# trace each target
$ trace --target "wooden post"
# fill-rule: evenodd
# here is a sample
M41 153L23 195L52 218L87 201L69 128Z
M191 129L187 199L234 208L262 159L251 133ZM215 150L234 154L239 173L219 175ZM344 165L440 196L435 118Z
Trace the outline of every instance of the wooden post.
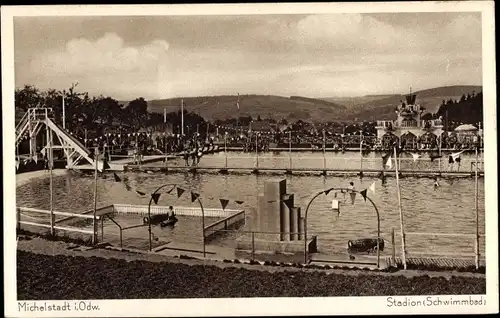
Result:
M50 233L53 237L55 234L54 226L55 220L54 212L53 187L53 144L52 133L49 127L47 125L47 139L49 143L48 156L48 163L50 175L50 229Z
M475 250L475 263L476 269L479 269L479 259L480 255L479 246L479 217L478 196L478 145L476 145L475 156L476 154L475 165L475 209L476 229Z
M401 194L399 182L398 162L397 158L397 154L396 147L394 147L395 167L396 179L397 189L398 199L398 203L400 218L400 225L402 245L402 257L403 265L405 270L407 269L406 258L405 240L404 227L403 215L401 201Z
M362 137L362 131L360 131L360 175L362 176L363 168L363 164L362 147L363 140Z
M97 204L97 196L98 166L98 147L96 147L95 150L95 154L94 158L95 164L94 185L93 209L93 227L92 244L95 244L97 240L96 239L96 234L97 230L96 226L97 226L96 222Z
M255 258L255 246L254 233L252 230L251 234L252 244L252 260L256 259Z
M325 133L326 133L324 129L323 130L323 170L326 171L326 138Z
M258 146L258 135L256 132L256 167L258 170L259 166L259 161Z
M227 132L225 132L224 139L224 146L225 162L225 167L227 170Z
M21 215L20 210L21 212L20 208L16 208L16 212L17 220L16 219L17 223L16 221L17 225L17 229L19 230L21 229L21 225L20 221Z
M391 232L391 236L392 252L392 264L395 264L395 233L394 228L392 228Z

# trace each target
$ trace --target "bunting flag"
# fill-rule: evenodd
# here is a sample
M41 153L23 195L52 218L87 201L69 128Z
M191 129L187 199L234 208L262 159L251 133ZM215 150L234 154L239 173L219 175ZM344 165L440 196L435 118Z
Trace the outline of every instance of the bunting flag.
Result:
M198 199L199 195L198 193L191 192L191 202L193 202Z
M115 173L113 173L114 178L115 182L121 182L122 181L120 177Z
M464 151L459 151L461 152L451 154L449 158L449 163L460 163L460 154Z
M155 193L151 195L152 198L155 204L158 204L158 201L161 195L161 193Z
M244 201L235 201L236 204L240 205L244 203Z
M339 211L339 207L340 203L338 200L332 200L332 209L333 211L337 211L337 212Z
M375 194L376 183L374 182L373 182L368 189L374 194Z
M229 200L223 199L219 199L222 208L224 211L227 206L229 202Z
M38 161L38 156L35 152L34 159L34 160L37 165Z
M127 191L131 191L132 190L131 186L126 183L124 183L125 187Z
M428 155L430 156L431 163L432 162L436 159L441 158L442 156L438 154L432 154Z
M411 153L412 157L414 162L418 161L416 160L420 158L420 154L415 153Z
M147 194L143 192L138 190L135 190L135 191L138 195L142 197L146 195Z
M16 161L16 169L19 169L20 162L17 158Z
M326 191L325 189L324 194L327 195L330 193L331 189L327 190Z
M354 204L356 196L356 192L350 192L350 195L352 204Z
M167 194L171 194L171 193L175 188L175 186L174 186L169 190L168 189Z
M46 148L42 148L40 152L41 153L44 158L46 154Z
M363 189L365 190L360 191L360 193L364 199L366 203L367 191L367 189Z
M392 167L392 162L391 157L393 157L389 154L388 154L383 157L383 162L384 168L386 168L391 169Z
M180 198L185 191L184 189L178 187L176 188L177 190L177 198Z

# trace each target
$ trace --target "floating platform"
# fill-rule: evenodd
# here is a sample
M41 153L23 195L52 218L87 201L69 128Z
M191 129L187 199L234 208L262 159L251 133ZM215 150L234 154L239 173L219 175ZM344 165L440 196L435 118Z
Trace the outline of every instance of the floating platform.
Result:
M129 157L123 159L115 160L108 162L110 168L107 169L107 171L125 171L127 166L134 163L134 157ZM141 163L149 163L163 161L167 158L167 160L177 158L177 156L171 155L166 156L164 155L154 155L150 156L144 156ZM85 170L93 170L95 169L94 165L86 164L84 165L80 165L73 167L74 169Z
M381 169L369 169L361 171L358 169L314 168L296 168L290 169L285 167L281 168L271 167L264 167L260 168L250 167L227 167L205 166L194 167L192 166L178 166L164 167L141 165L127 165L124 171L146 171L166 173L169 172L189 172L193 173L202 172L214 172L224 174L231 172L238 173L244 172L257 174L263 173L298 174L315 174L339 176L354 176L362 174L364 176L378 176L382 171L386 177L393 177L396 175L395 171L389 171ZM447 178L445 177L466 178L475 176L475 172L467 171L444 171L430 170L426 171L422 170L399 170L400 177L433 177L437 176ZM481 177L485 175L483 171L477 173Z

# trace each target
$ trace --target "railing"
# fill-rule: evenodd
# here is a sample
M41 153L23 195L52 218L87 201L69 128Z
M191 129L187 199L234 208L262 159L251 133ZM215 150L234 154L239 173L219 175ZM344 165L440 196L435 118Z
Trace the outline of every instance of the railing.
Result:
M476 257L479 260L480 255L484 255L484 249L480 248L480 243L476 248L476 234L452 233L441 233L419 232L406 232L404 233L406 240L406 257L431 257L446 258L469 259ZM446 237L454 240L462 238L471 242L470 246L472 251L468 253L437 251L428 247L422 248L426 251L418 251L416 247L411 246L421 242L417 239L411 239L411 237L426 237L425 242L428 242L437 237L446 238ZM392 260L395 261L396 254L395 240L395 236L400 236L395 234L393 229L391 234L392 246ZM485 235L483 234L479 234L479 239L484 241Z
M245 211L242 210L231 215L221 220L215 222L209 225L204 228L204 234L205 238L209 238L214 235L218 234L222 230L227 230L239 225L245 222Z
M50 222L50 215L59 216L64 216L72 218L93 219L93 215L72 213L66 212L44 210L40 209L23 207L16 208L17 222L17 228L20 229L22 224L27 225L58 230L88 234L92 235L93 231L75 227L70 227L57 225L53 225L45 223L38 222L24 221L21 220L21 216L37 220L41 219L33 216L23 215L23 213L35 213L45 215L49 215L48 220L46 217L45 220ZM96 216L96 220L100 220L101 216ZM60 219L57 223L60 223Z
M394 122L396 121L377 121L377 127L382 127L387 128L392 126L393 127L394 127L396 123Z
M144 215L148 214L148 205L141 205L119 204L114 204L114 212L121 214L131 214ZM244 212L242 210L226 209L225 210L216 208L204 208L204 213L205 217L221 217L225 218L230 217L236 213ZM173 206L176 215L191 216L196 216L201 217L202 213L201 208L193 207ZM151 206L151 214L166 214L169 210L169 206Z

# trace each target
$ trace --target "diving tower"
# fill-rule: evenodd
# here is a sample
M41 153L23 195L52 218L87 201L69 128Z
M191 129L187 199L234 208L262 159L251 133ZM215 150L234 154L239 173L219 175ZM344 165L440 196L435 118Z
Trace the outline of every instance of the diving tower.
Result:
M95 167L95 161L92 152L88 149L70 133L59 125L54 120L54 114L52 108L29 108L20 121L16 126L16 150L20 143L27 137L29 141L29 159L32 160L37 157L38 153L37 148L37 136L46 132L46 137L42 143L41 153L47 153L48 160L53 164L53 150L58 149L62 149L67 162L66 168L69 169L85 167ZM123 165L114 165L110 164L110 170L123 170ZM102 170L103 163L99 159L98 164L98 169ZM54 135L56 138L56 143L54 143Z

